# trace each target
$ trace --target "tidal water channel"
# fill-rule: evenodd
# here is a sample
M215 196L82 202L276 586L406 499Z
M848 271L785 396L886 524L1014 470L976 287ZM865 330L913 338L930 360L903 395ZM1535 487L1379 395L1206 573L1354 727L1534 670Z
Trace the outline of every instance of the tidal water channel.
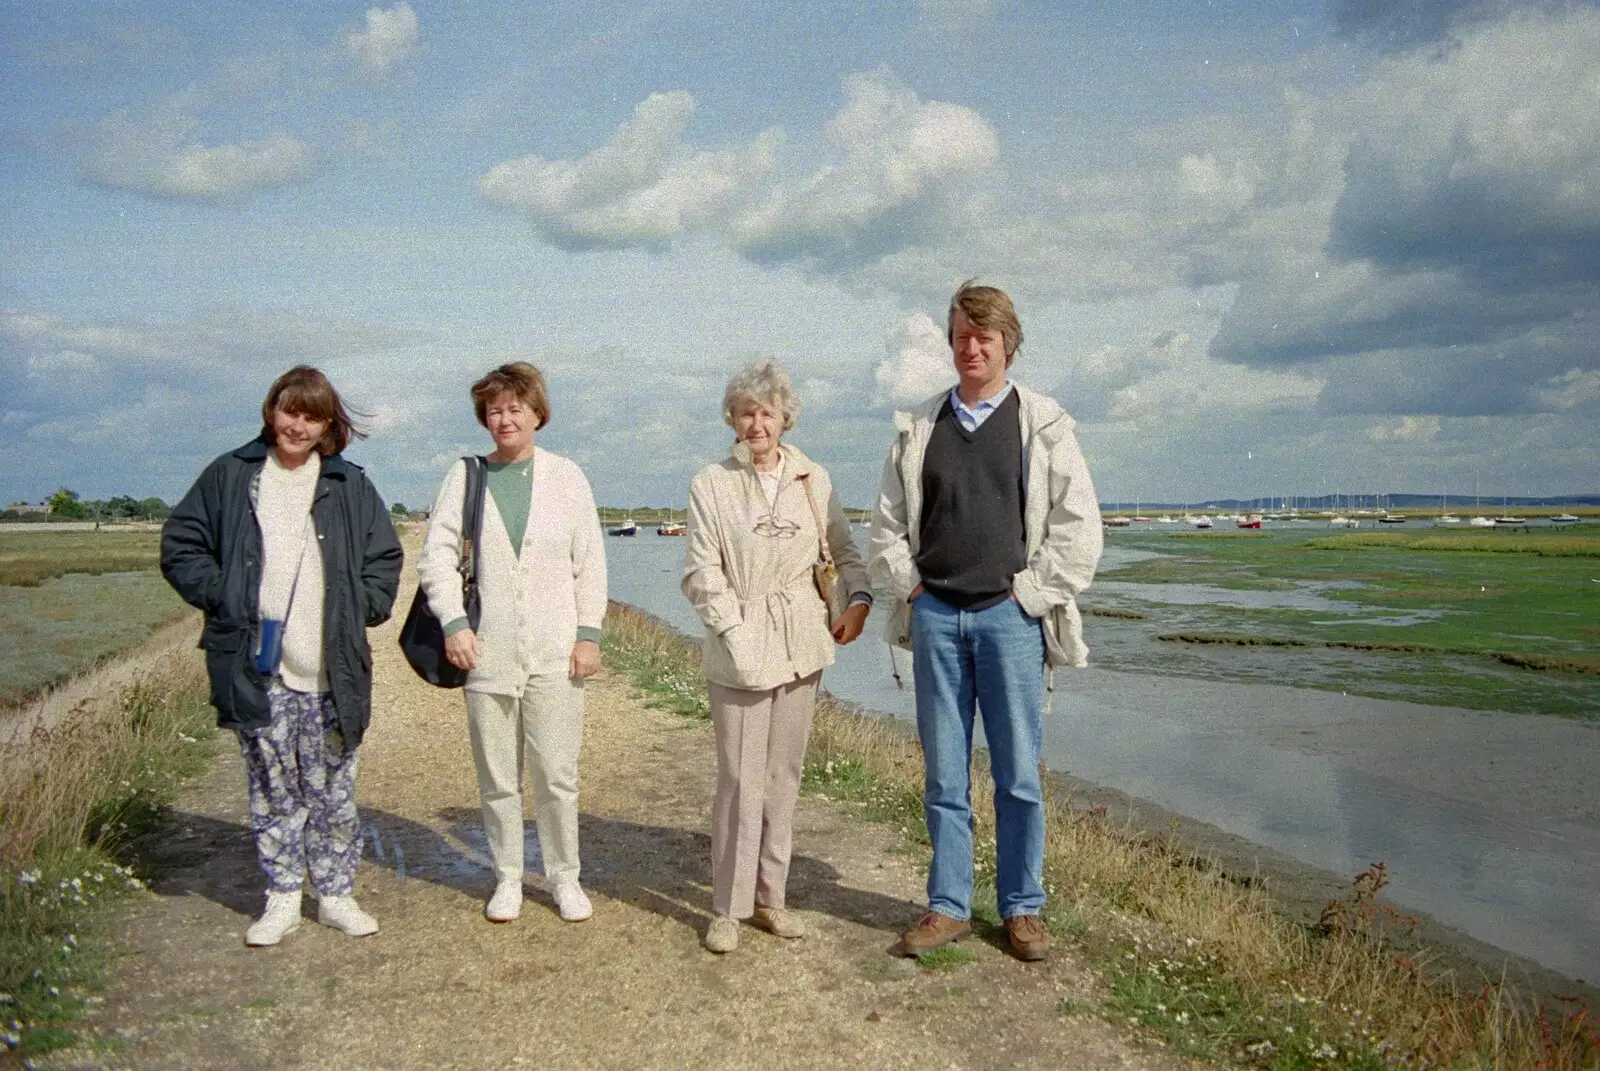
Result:
M1184 675L1181 663L1137 673L1122 656L1117 667L1058 671L1044 748L1050 769L1122 792L1335 874L1352 877L1380 859L1388 866L1390 900L1572 978L1600 983L1600 778L1600 725L1548 716L1466 710L1342 694L1334 689L1299 687ZM684 542L643 531L637 538L607 538L611 597L648 611L695 638L701 625L679 590ZM913 717L910 654L894 652L906 689L896 689L876 613L861 641L843 649L823 679L827 690L868 710L900 718ZM1090 648L1154 651L1147 621L1088 618ZM1102 564L1102 578L1113 585L1116 567L1142 553L1111 545ZM1174 602L1240 595L1198 588L1174 593Z

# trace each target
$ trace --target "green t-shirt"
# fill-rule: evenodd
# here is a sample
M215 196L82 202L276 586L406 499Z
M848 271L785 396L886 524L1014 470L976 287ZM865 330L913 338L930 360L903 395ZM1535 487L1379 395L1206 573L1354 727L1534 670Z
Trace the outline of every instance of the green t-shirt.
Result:
M504 523L514 554L520 555L520 547L526 528L530 510L531 484L529 469L532 459L522 461L503 463L487 462L487 487L492 496Z

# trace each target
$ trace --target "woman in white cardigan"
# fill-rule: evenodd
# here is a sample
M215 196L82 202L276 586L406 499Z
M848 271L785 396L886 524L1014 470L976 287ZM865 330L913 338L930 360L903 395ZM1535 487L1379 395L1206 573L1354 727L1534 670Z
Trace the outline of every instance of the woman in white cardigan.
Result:
M816 692L823 668L834 663L834 646L852 642L861 632L872 602L865 569L827 472L780 438L794 423L799 404L780 365L770 360L751 363L731 379L724 393L724 418L738 436L731 456L696 473L690 491L683 590L704 623L703 655L718 754L718 775L712 833L713 917L702 942L709 951L726 954L738 945L740 918L779 937L803 937L804 925L784 908L793 829L792 824ZM819 558L819 517L843 587L851 593L849 606L830 630L827 610L815 587L812 568Z
M469 725L487 838L498 883L484 910L491 922L508 922L518 917L523 897L523 801L521 776L525 761L532 775L540 852L549 888L562 919L575 922L590 918L593 908L579 882L578 823L578 765L583 723L583 682L600 668L599 634L608 596L603 543L591 488L576 463L534 446L535 432L548 423L550 411L544 378L532 365L520 362L500 366L470 389L476 415L494 439L496 449L487 456L487 483L477 557L482 614L476 631L470 627L464 608L458 567L463 537L465 462L453 464L436 499L418 566L419 581L446 634L446 658L469 672L465 689Z

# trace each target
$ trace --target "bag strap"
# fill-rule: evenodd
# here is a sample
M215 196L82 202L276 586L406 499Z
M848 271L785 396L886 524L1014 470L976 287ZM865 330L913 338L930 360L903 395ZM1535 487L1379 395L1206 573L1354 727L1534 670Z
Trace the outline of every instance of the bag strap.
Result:
M814 520L817 529L819 545L819 560L823 562L830 567L834 567L834 562L826 540L826 528L813 494L810 479L810 473L806 473L799 477L803 484L805 492Z
M461 559L458 568L465 587L477 584L478 564L477 549L480 541L486 489L486 469L482 456L468 456L463 458L466 468L463 507L463 533Z

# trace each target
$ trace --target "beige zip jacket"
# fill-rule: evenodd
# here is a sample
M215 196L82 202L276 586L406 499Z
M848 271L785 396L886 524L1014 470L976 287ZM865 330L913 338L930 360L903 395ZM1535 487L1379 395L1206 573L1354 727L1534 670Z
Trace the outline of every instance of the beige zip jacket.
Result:
M1083 667L1089 657L1075 596L1090 586L1103 548L1103 531L1096 495L1073 431L1074 422L1054 400L1015 384L1019 399L1019 414L1026 472L1024 516L1027 564L1012 580L1012 593L1027 613L1043 620L1048 665ZM909 412L894 414L899 434L891 447L873 517L870 547L870 573L875 586L891 595L884 636L893 646L911 648L909 595L921 581L915 561L919 546L922 503L921 477L923 457L936 420L950 393L946 389Z
M819 557L817 529L803 483L809 480L818 510L825 519L828 545L843 585L852 595L869 592L865 568L827 472L794 447L782 443L783 474L773 505L769 507L746 446L740 442L727 460L704 467L694 477L690 490L682 589L705 625L703 668L708 681L733 688L766 690L809 675L833 663L835 644L828 627L826 609L814 586L812 567Z
M519 696L531 675L566 675L578 627L601 627L607 604L607 575L603 541L590 485L576 463L536 446L530 476L532 484L529 516L519 552L515 553L492 494L486 493L478 558L481 619L476 633L480 656L465 685L467 691ZM417 568L419 581L437 618L446 623L465 615L458 566L462 538L465 464L458 460L450 467L435 502Z

